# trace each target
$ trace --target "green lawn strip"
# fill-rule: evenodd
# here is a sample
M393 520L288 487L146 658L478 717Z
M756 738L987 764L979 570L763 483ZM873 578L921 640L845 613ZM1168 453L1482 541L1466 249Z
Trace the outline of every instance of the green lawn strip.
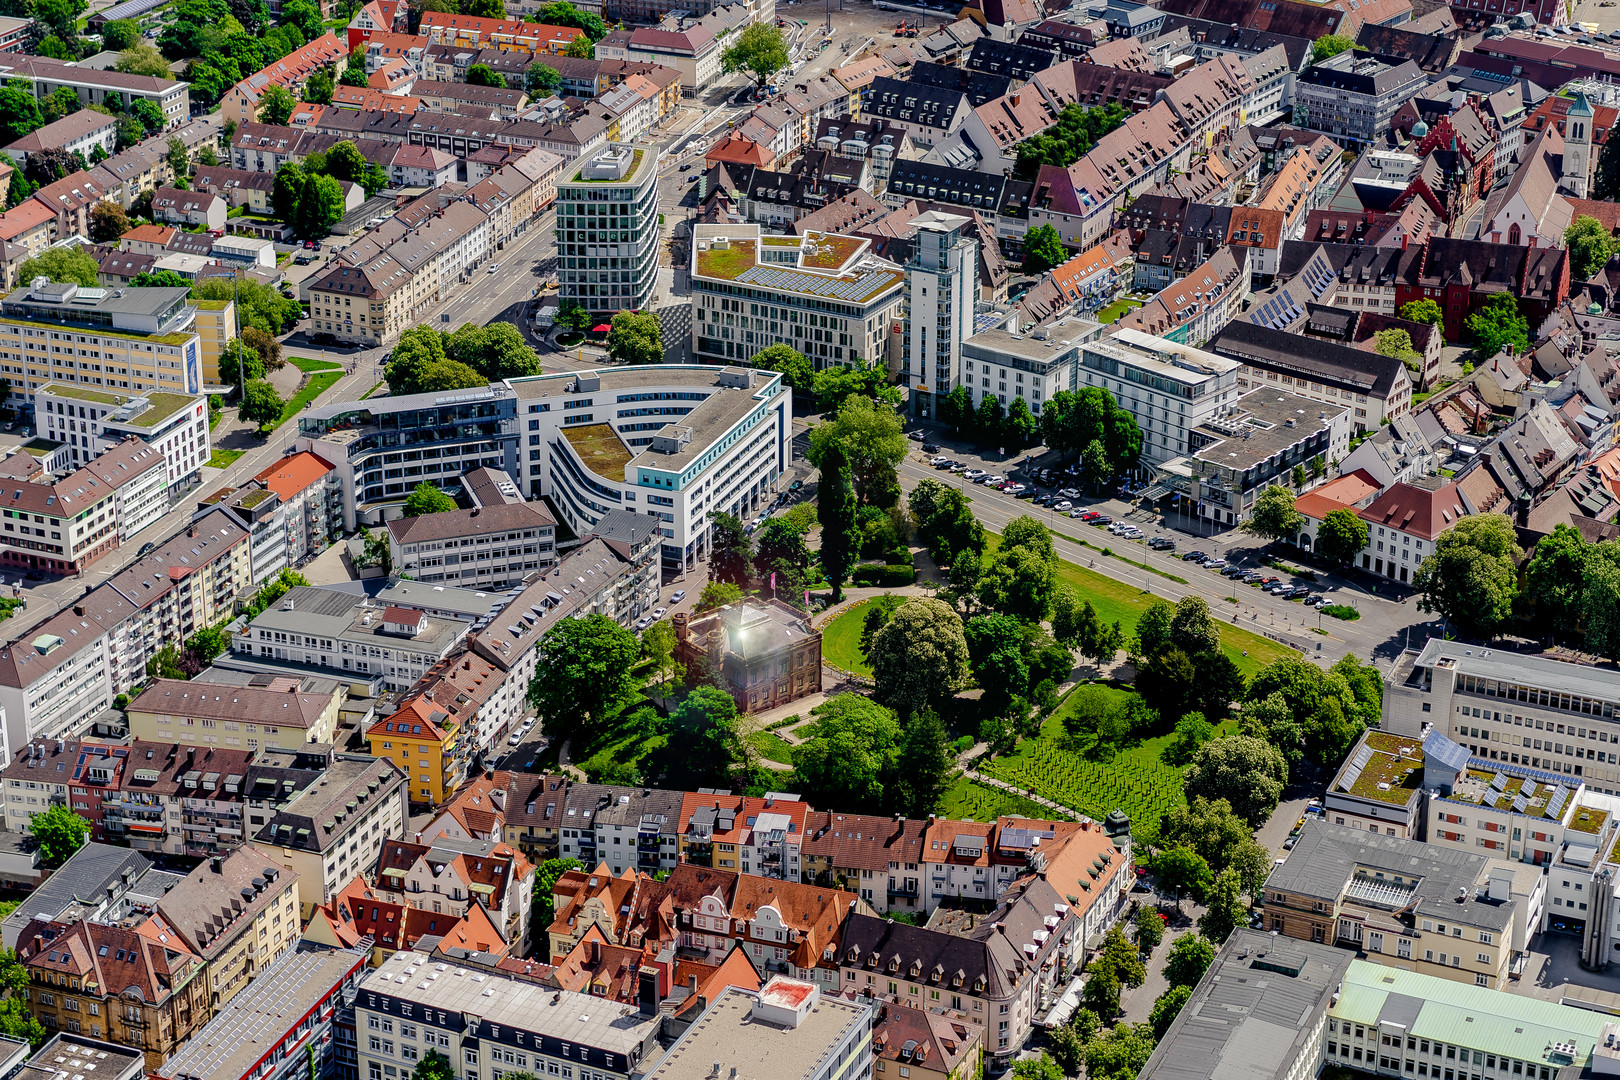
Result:
M320 371L310 375L304 387L290 400L286 404L279 418L268 428L261 428L261 433L267 434L285 423L342 377L342 370Z
M227 468L243 455L244 451L224 449L215 447L211 456L205 464L210 467L221 468Z
M865 618L865 600L842 612L822 627L822 648L824 660L837 667L870 677L872 671L860 649L859 644Z
M1054 530L1053 534L1067 541L1093 550L1164 578L1184 585L1189 583L1187 579L1152 566L1144 562L1137 561L1109 547L1100 546L1082 538ZM1132 543L1122 539L1120 543Z
M938 805L938 812L941 817L960 820L992 821L1001 815L1018 815L1042 819L1050 819L1052 811L1026 798L959 775L945 791Z
M1075 588L1083 599L1091 602L1099 617L1106 623L1119 622L1128 635L1133 633L1138 617L1156 597L1150 596L1137 587L1060 559L1057 572L1060 581ZM1221 648L1247 677L1251 677L1262 667L1278 659L1298 655L1296 651L1234 624L1220 623ZM999 535L987 532L987 553L993 551Z
M746 737L749 744L763 757L785 764L792 765L791 745L779 736L769 731L756 731Z
M304 373L334 370L342 371L342 365L334 361L304 357L292 356L286 359Z
M380 389L386 386L386 380L382 380L378 382L361 396L362 399L370 397Z

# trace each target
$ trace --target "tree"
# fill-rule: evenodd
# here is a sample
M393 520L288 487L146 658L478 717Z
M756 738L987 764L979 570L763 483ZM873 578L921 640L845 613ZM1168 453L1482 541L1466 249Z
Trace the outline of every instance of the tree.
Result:
M1192 987L1185 985L1176 985L1169 988L1156 1000L1150 1013L1148 1024L1152 1029L1156 1040L1162 1040L1191 995Z
M553 891L557 881L568 871L585 869L580 861L572 858L544 860L537 869L534 878L531 907L531 938L536 944L538 958L543 960L549 958L549 935L544 931L555 918L554 898Z
M1206 896L1207 910L1199 920L1199 932L1217 946L1224 943L1233 930L1244 925L1247 918L1247 908L1242 899L1242 886L1237 872L1229 869L1217 875Z
M207 664L228 650L230 643L229 634L219 627L204 627L185 640L185 647Z
M1585 628L1585 649L1612 659L1620 655L1620 546L1609 540L1592 548L1583 567L1582 615Z
M563 619L542 638L541 657L528 689L527 702L535 708L556 738L568 738L597 722L626 698L633 684L632 669L641 651L633 633L605 615L593 614L583 618Z
M392 395L402 395L420 392L420 371L427 364L449 362L445 350L443 336L431 327L419 325L404 331L395 347L389 355L385 375Z
M859 534L856 525L857 501L853 485L852 474L841 445L834 443L818 457L817 465L819 472L817 506L818 521L821 527L821 565L833 592L833 602L841 602L843 581L856 559Z
M755 354L752 361L755 366L783 373L783 382L798 392L811 391L815 374L813 365L805 356L785 344L778 343L766 347Z
M107 51L121 52L140 42L141 34L138 22L133 19L121 19L110 21L104 24L102 32L102 48Z
M1340 508L1327 512L1317 533L1317 552L1325 558L1342 565L1352 565L1360 552L1366 547L1368 539L1368 525L1355 511L1348 508Z
M1265 488L1257 497L1249 518L1242 525L1243 531L1272 540L1291 539L1299 531L1303 518L1295 508L1295 495L1278 483Z
M424 1054L412 1072L412 1080L456 1080L456 1072L446 1056L436 1050L430 1049Z
M1197 596L1188 596L1178 602L1170 627L1170 640L1172 645L1181 650L1190 657L1213 651L1219 647L1219 632L1214 624L1207 602Z
M1171 644L1171 629L1177 610L1164 600L1153 600L1139 616L1135 633L1135 648L1137 656L1145 658L1154 655Z
M482 63L469 66L464 77L465 82L471 85L505 89L506 85L504 76L487 65Z
M670 715L667 757L670 782L678 788L694 789L701 786L729 787L732 768L744 758L736 705L730 694L714 686L703 685L695 688Z
M4 997L0 999L0 1033L15 1039L27 1040L36 1051L47 1039L47 1031L30 1013L24 996L31 977L13 949L2 949L0 953L0 990L4 990Z
M261 428L278 421L286 404L271 384L259 379L251 379L243 385L242 399L238 411L240 416L244 419L258 423Z
M716 580L732 583L740 587L747 585L750 579L750 563L752 556L752 541L745 532L743 523L734 515L713 510L708 516L711 524L710 537L711 576Z
M165 159L178 182L186 179L190 173L190 161L189 150L183 141L177 136L171 136L167 141Z
M1153 856L1149 864L1150 869L1157 879L1159 887L1167 891L1177 899L1178 907L1183 898L1191 896L1196 900L1201 900L1213 879L1210 869L1205 859L1187 846L1174 846Z
M1279 801L1286 782L1288 769L1286 761L1278 750L1260 739L1238 735L1215 739L1199 750L1186 770L1184 788L1187 798L1226 799L1238 815L1255 827L1269 815Z
M531 97L546 97L555 94L561 85L561 77L556 68L544 63L536 63L528 67L525 78L525 89Z
M11 85L0 88L0 145L7 145L20 139L43 125L44 119L38 102L32 93Z
M607 34L607 29L600 16L583 10L564 0L555 0L544 5L537 14L538 21L542 24L574 27L583 30L592 42L598 41Z
M90 236L93 241L104 244L114 244L130 227L129 221L122 207L115 200L105 200L96 204L91 210L89 216L89 224Z
M480 17L504 20L508 17L503 0L463 0L463 13Z
M611 322L611 329L607 337L607 345L611 356L618 362L635 365L661 364L665 355L661 326L655 313L642 311L626 311L613 315Z
M1611 146L1606 141L1597 161L1591 199L1614 201L1620 195L1620 146Z
M1098 140L1122 124L1130 114L1116 102L1087 108L1071 101L1060 111L1055 123L1038 134L1021 142L1018 147L1016 174L1019 179L1035 181L1043 164L1066 168L1092 149Z
M726 582L712 581L703 588L695 605L697 610L712 610L738 602L743 598L743 590L736 585Z
M330 227L343 218L345 204L342 190L337 180L327 175L308 175L302 187L290 223L297 235L307 238L322 238L329 234Z
M193 300L235 300L238 316L243 326L252 326L278 336L303 312L298 300L283 297L274 289L245 276L238 276L235 280L225 277L206 278L192 285Z
M1049 224L1044 224L1031 229L1026 235L1024 245L1024 256L1021 268L1024 273L1039 275L1067 260L1068 254L1055 227Z
M318 4L310 0L282 0L280 21L282 25L297 27L305 42L313 41L324 32L323 18Z
M1139 950L1144 953L1151 953L1163 939L1165 920L1155 908L1144 905L1138 909L1133 921L1133 932L1135 941Z
M1103 969L1092 972L1083 986L1081 999L1086 1008L1104 1020L1112 1020L1120 1011L1119 999L1122 987L1117 975L1109 968Z
M1065 1080L1063 1072L1049 1054L1043 1051L1038 1058L1027 1058L1015 1061L1010 1074L1014 1080Z
M985 566L979 582L978 598L981 602L997 611L1031 622L1042 621L1049 610L1056 583L1056 559L1030 547L1007 547L1004 543Z
M1163 751L1163 758L1172 765L1187 764L1202 746L1214 738L1215 729L1202 712L1188 712L1176 723L1173 742Z
M745 27L722 53L722 69L727 73L746 72L754 78L758 87L762 88L776 72L788 66L790 59L784 34L780 28L765 22L755 22Z
M912 490L908 497L908 507L915 525L918 540L929 549L933 558L941 566L951 566L961 552L976 555L983 550L986 542L983 528L973 514L968 498L957 488L947 486L931 478L923 478Z
M283 366L280 342L274 337L255 326L244 326L241 336L241 340L245 346L251 348L259 357L265 369L275 369Z
M1519 310L1517 299L1510 293L1499 293L1492 296L1480 310L1465 319L1465 326L1474 342L1474 353L1478 362L1487 361L1511 344L1520 356L1529 349L1529 323Z
M855 493L861 505L892 506L899 493L896 471L909 449L900 417L890 407L878 405L866 398L852 396L846 401L835 419L823 422L811 430L808 458L816 467L835 444L848 464Z
M1088 1041L1081 1034L1077 1026L1073 1022L1059 1026L1050 1033L1048 1038L1049 1052L1057 1066L1065 1077L1079 1075L1084 1066L1084 1055Z
M562 55L569 58L594 59L594 42L588 37L580 37L569 42L565 47Z
M1516 567L1521 554L1511 521L1503 514L1465 515L1435 541L1433 553L1422 562L1412 582L1420 595L1419 608L1425 612L1438 612L1448 619L1462 636L1473 639L1493 638L1510 614L1516 587Z
M1560 523L1550 535L1541 538L1527 564L1524 597L1533 607L1537 623L1556 637L1571 635L1577 631L1582 612L1585 583L1585 565L1592 550L1578 530Z
M1577 216L1564 233L1564 237L1570 256L1573 281L1585 282L1597 275L1620 246L1620 242L1596 219L1585 215Z
M516 327L511 322L497 321L485 326L469 323L442 339L447 358L478 372L491 383L507 378L540 374L541 366L537 352L525 341Z
M272 83L264 89L260 97L257 110L257 119L260 123L274 125L285 125L297 103L286 89L278 84Z
M968 684L969 658L961 619L951 607L938 599L919 597L905 601L889 622L873 639L869 662L873 670L874 698L909 718L925 708L937 708L949 697Z
M792 763L804 795L813 802L838 803L860 813L880 813L884 805L885 784L892 781L901 727L894 711L855 693L835 696L811 711L816 718L814 735L792 748Z
M362 65L350 64L338 78L338 85L360 88L369 87L369 76Z
M18 271L18 280L24 282L30 281L35 277L42 276L59 283L74 283L87 288L95 287L99 270L96 260L83 250L76 248L53 248L25 261Z
M139 143L146 138L147 132L143 124L133 116L127 115L119 115L116 120L116 149L121 151ZM149 200L145 205L149 205Z
M361 527L357 532L364 545L362 554L356 565L361 568L381 567L385 573L391 572L391 552L386 534L374 534L368 529Z
M1407 330L1399 328L1389 328L1375 333L1375 348L1379 355L1399 359L1409 367L1414 369L1422 357L1413 344L1410 334Z
M1189 803L1173 810L1163 818L1160 831L1160 843L1186 846L1204 858L1213 873L1220 873L1232 868L1238 869L1241 876L1249 870L1250 848L1257 850L1265 860L1265 869L1269 871L1271 863L1264 851L1254 840L1251 826L1233 811L1230 803L1223 799L1211 800L1197 796Z
M157 78L172 79L173 73L170 68L170 63L154 46L144 43L138 43L120 52L114 70L125 73Z
M1424 323L1439 327L1443 326L1443 312L1440 306L1435 300L1426 298L1408 302L1399 309L1399 318L1411 322Z
M414 517L428 514L455 511L458 507L454 499L430 483L423 481L417 485L405 500L403 512L403 517Z
M896 764L896 779L890 799L890 810L916 818L924 817L937 806L948 784L953 761L949 749L947 732L937 713L931 710L925 710L910 719L902 733Z
M812 557L804 541L808 526L784 517L775 517L768 520L759 532L753 557L755 574L762 583L768 582L773 574L777 575L776 589L780 592L792 593L802 587Z
M90 824L88 820L75 814L65 804L56 804L31 817L29 830L37 845L43 863L49 870L58 868L83 846L89 838Z
M1207 939L1189 933L1178 936L1172 944L1166 958L1164 975L1170 986L1194 987L1214 960L1215 949Z
M1086 1054L1086 1075L1089 1080L1133 1080L1142 1070L1152 1055L1154 1048L1153 1028L1148 1024L1133 1024L1121 1023L1101 1034L1089 1044Z
M1329 34L1318 38L1313 42L1312 51L1312 63L1319 63L1355 46L1355 41L1353 37L1337 34Z

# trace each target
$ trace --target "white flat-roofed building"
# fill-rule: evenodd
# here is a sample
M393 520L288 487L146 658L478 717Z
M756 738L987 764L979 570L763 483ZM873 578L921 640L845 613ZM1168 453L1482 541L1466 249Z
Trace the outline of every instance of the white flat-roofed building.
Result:
M770 1077L776 1080L861 1080L872 1075L872 1032L877 1008L868 1000L825 997L814 983L776 976L757 991L731 986L721 992L648 1075L648 1080L704 1080L717 1076Z
M694 354L705 363L747 361L768 345L784 344L808 357L817 369L876 362L895 370L903 354L901 317L906 297L906 270L872 253L869 239L811 231L802 236L765 236L758 225L696 225L691 267L694 315Z
M78 573L157 520L168 510L168 483L163 456L137 438L127 437L58 480L41 473L29 480L13 480L0 491L0 564L59 573Z
M1141 464L1156 466L1190 451L1192 429L1231 410L1237 399L1238 362L1183 344L1130 329L1118 329L1114 335L1082 344L1076 389L1097 385L1109 391L1121 407L1130 412L1142 431Z
M164 456L168 486L179 486L196 476L211 454L207 402L202 396L157 392L129 395L60 382L50 382L35 392L35 409L39 435L65 444L73 464L86 463L130 436L136 436Z
M208 1024L150 1075L166 1080L287 1080L325 1074L333 1065L337 1043L333 1036L333 1020L366 972L366 956L362 951L308 948L287 952L224 1005Z
M1058 391L1074 389L1082 344L1098 339L1103 329L1098 323L1080 319L1066 319L1050 326L1019 327L1016 321L971 336L962 346L962 384L971 390L975 406L987 396L996 398L1005 406L1022 398L1032 414L1038 417L1044 404Z
M904 356L900 363L902 383L913 388L915 410L918 416L931 414L937 396L948 394L966 374L962 362L963 342L973 334L979 245L971 233L972 221L965 216L929 211L910 223L916 230L916 252L907 266L909 318L905 322Z
M197 308L190 302L188 289L155 287L112 290L49 282L40 278L0 299L0 373L11 382L11 405L26 408L36 391L52 381L132 393L164 392L193 395L202 393L201 344L196 330Z
M360 1076L385 1080L408 1080L423 1056L434 1050L449 1058L457 1076L473 1080L492 1080L499 1073L525 1071L537 1076L560 1076L565 1069L579 1080L624 1080L641 1073L641 1064L658 1053L659 1014L643 1015L636 1009L602 997L563 990L412 951L401 951L388 958L361 983L354 1002Z
M651 310L658 269L658 151L653 148L614 142L581 159L571 176L557 180L556 217L559 289L563 305L580 305L596 315L609 316L618 312Z
M517 396L519 451L524 461L518 484L532 496L546 495L576 535L590 534L610 511L621 509L657 518L664 566L689 565L710 547L710 512L718 511L744 516L766 503L791 463L792 393L775 371L704 365L652 365L523 378L508 381Z

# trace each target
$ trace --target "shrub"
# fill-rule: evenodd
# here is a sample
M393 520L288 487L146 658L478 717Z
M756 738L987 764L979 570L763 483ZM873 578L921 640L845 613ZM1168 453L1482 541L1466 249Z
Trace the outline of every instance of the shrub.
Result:
M916 571L911 565L893 565L863 564L854 568L851 575L852 583L857 586L880 587L892 587L914 584Z
M1359 619L1359 611L1351 606L1334 604L1326 606L1319 610L1328 615L1346 621L1353 621Z

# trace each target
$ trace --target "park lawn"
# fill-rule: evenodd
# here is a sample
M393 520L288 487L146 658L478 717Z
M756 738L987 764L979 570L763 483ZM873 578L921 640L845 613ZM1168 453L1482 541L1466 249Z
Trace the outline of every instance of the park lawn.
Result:
M286 359L302 372L309 373L332 370L342 370L342 365L333 361L305 357L291 356Z
M216 447L205 464L210 467L221 468L227 468L243 455L244 451L225 449Z
M1053 812L1028 799L976 781L959 774L943 794L938 805L938 814L945 819L992 821L1003 815L1018 815L1047 820Z
M842 669L851 671L870 678L873 672L860 648L860 639L864 626L866 600L842 612L822 627L822 649L824 661Z
M261 433L266 434L280 427L341 378L344 373L340 369L320 371L310 375L303 386L285 405L279 418L266 428L261 427Z
M785 764L792 764L791 744L772 732L761 730L749 734L746 739L750 746L763 757Z
M1091 602L1099 617L1105 623L1119 622L1128 636L1133 634L1138 618L1152 600L1165 598L1150 596L1133 584L1128 584L1060 558L1057 572L1059 581L1074 587L1082 599ZM1254 676L1260 668L1276 660L1299 655L1296 651L1237 625L1219 622L1223 612L1211 609L1219 627L1222 650L1248 679ZM992 552L999 539L997 534L987 532L987 553Z

